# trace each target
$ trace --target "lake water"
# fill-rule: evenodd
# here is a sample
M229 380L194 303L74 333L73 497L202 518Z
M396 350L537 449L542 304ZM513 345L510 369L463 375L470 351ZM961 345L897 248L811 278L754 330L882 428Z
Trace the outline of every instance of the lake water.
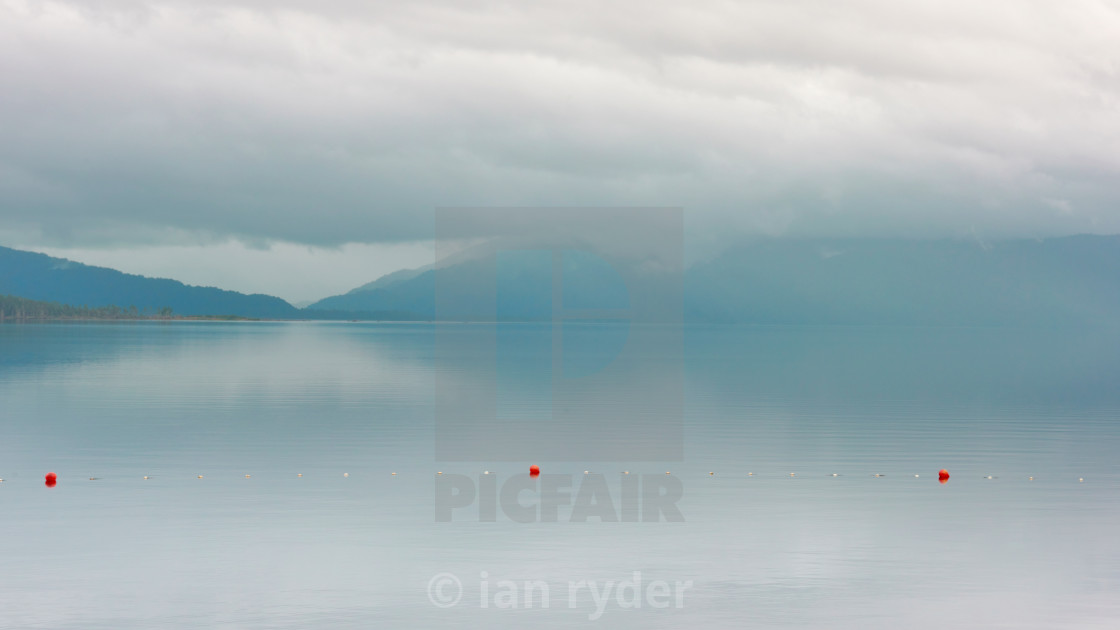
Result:
M1120 628L1120 335L1115 331L929 328L690 327L680 331L640 330L651 352L620 368L619 382L651 384L562 410L550 390L550 331L546 325L444 326L450 362L430 324L153 322L1 325L0 336L0 628L480 628L571 627L648 628ZM533 464L582 484L585 470L602 475L617 500L625 471L679 480L682 522L514 522L500 512L495 522L479 522L477 508L458 509L451 522L436 522L437 472L479 480L489 471L501 485ZM496 383L499 419L485 427L491 460L435 461L440 436L471 433L436 403L444 392L474 392ZM615 418L634 441L583 430L548 434L537 461L523 428L558 414ZM654 440L681 441L681 461L563 460L557 450L607 444L625 453ZM573 330L564 369L597 371L596 352L619 345L618 324L585 324ZM679 425L650 428L650 405L671 411L680 402ZM441 608L457 590L433 577L453 573L463 592L457 605ZM655 581L673 593L661 609L646 597ZM617 592L640 573L640 606ZM594 581L604 603L582 590L568 585ZM524 597L526 580L545 583L547 607L540 588ZM58 486L44 487L47 471L58 473ZM948 484L937 482L940 467L952 471Z

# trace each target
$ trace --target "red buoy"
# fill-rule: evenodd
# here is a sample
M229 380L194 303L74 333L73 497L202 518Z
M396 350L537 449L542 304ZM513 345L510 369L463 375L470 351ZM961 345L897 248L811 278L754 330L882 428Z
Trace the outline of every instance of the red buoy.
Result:
M45 475L45 485L52 488L56 486L57 482L57 476L54 472L50 472Z
M531 465L529 470L531 477L537 477L540 473L540 469L538 465Z
M938 473L938 477L941 482L947 481L950 477L950 473L945 469L941 469Z

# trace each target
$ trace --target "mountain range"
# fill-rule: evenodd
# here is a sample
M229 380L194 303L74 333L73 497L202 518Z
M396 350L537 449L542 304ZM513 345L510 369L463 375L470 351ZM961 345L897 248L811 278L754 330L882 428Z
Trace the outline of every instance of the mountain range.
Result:
M679 315L689 322L764 324L1004 325L1060 325L1120 322L1120 236L1073 236L1057 238L986 243L946 240L837 239L829 240L758 239L744 242L684 271L644 274L639 288L625 268L619 271L595 255L566 254L559 269L548 251L519 250L446 260L425 268L396 271L341 295L328 297L300 310L278 297L187 285L174 280L143 277L30 252L0 247L0 295L92 307L114 305L150 313L166 307L181 315L225 315L277 319L435 319L474 320L545 320L553 316L553 273L563 273L563 306L588 305L601 309L625 310L636 293L659 287L679 298Z
M178 315L233 315L262 318L298 318L300 311L280 298L259 294L248 295L211 287L190 286L174 280L143 277L106 268L91 266L42 254L0 247L0 293L34 300L78 306L101 307L105 306L136 307L139 312L154 312L170 307Z
M1120 236L1075 236L1059 238L986 243L951 240L824 240L760 239L740 244L686 270L683 277L683 314L685 321L718 323L801 324L973 325L1099 323L1120 321ZM342 295L327 298L308 307L346 311L402 309L433 317L437 270L430 268L393 274ZM551 305L525 281L499 297L498 310L534 320L549 317ZM467 262L439 270L464 297L494 292L480 283L488 276L478 262ZM588 302L608 303L614 294L608 286L581 292L593 278L575 276L575 291L596 295ZM477 306L463 298L442 309L441 315L468 319ZM548 270L530 260L518 264L522 277L550 281ZM564 295L573 287L565 268Z

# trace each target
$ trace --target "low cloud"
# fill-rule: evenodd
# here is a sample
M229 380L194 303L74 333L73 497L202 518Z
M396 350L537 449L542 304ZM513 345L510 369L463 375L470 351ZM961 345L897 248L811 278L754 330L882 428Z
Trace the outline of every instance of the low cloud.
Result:
M1027 2L824 2L679 3L319 2L0 2L0 229L46 246L99 248L218 243L234 238L259 247L275 241L331 247L350 242L395 243L432 238L432 209L441 206L684 206L690 232L702 239L729 232L808 235L1027 236L1120 231L1120 69L1116 64L1120 6L1115 1Z

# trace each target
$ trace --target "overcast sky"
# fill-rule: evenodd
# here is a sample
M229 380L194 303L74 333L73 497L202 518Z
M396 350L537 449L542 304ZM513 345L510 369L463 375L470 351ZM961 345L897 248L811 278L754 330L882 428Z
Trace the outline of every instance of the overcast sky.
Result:
M730 234L1000 237L1120 232L1120 1L1081 0L673 2L294 1L44 2L0 0L0 242L132 271L303 300L343 291L399 267L431 262L434 206L681 206L691 242L702 244Z

